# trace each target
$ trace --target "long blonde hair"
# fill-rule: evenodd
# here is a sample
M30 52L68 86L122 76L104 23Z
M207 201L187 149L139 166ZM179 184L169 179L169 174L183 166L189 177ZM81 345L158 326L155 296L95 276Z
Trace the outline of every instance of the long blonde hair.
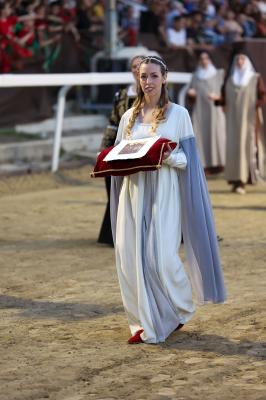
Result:
M158 103L158 110L154 114L150 132L153 136L155 134L159 123L163 122L166 118L165 113L166 115L167 106L169 102L168 91L165 83L162 85L161 94ZM140 85L140 81L138 79L137 86L137 97L134 102L132 106L133 110L125 130L126 135L127 139L131 137L131 132L135 122L141 110L144 106L144 93ZM159 66L161 71L162 76L165 77L168 70L166 65L162 58L156 56L146 57L141 61L139 65L139 70L142 63L146 64L153 63Z

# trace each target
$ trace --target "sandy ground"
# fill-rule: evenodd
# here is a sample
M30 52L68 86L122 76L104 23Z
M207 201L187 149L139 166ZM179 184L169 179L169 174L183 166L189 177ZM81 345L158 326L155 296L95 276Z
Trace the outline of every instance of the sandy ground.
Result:
M265 268L266 252L266 186L250 187L247 196L232 195L222 179L209 181L218 232L223 238L220 247L229 297L226 304L199 307L193 320L181 331L170 336L166 343L159 345L127 345L129 331L121 302L112 249L95 243L105 204L105 193L102 180L89 180L88 168L65 171L56 176L45 174L9 178L0 182L0 274L0 400L79 400L96 399L157 400L162 399L266 400L266 314Z

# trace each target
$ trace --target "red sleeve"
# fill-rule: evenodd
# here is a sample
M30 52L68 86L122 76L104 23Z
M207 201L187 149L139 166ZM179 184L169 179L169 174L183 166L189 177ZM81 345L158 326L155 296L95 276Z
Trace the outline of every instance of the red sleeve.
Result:
M18 17L14 15L13 15L9 17L9 21L10 25L15 25L18 21Z

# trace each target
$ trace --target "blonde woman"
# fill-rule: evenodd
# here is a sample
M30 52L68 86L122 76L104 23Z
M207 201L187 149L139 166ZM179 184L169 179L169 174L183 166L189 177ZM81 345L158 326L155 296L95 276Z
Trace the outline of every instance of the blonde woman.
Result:
M225 298L225 293L215 230L204 175L195 146L194 134L189 116L186 109L169 101L167 90L167 68L165 63L160 57L146 57L140 62L137 96L132 108L123 115L119 125L116 143L125 138L132 139L151 137L156 135L176 141L178 145L174 151L166 154L162 168L157 171L141 172L125 177L112 177L111 200L111 216L116 256L116 263L122 298L132 336L128 340L128 344L141 343L162 343L173 331L178 330L192 318L195 310L192 292L192 286L197 299L201 304L208 301L223 302ZM189 274L188 276L178 254L181 238L183 233Z

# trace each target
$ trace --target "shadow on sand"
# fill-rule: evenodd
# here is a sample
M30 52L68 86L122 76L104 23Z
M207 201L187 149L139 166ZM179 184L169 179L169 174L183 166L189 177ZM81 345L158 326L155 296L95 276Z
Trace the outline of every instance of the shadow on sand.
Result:
M218 205L212 207L215 209L224 210L234 211L238 210L238 211L242 210L255 211L266 211L266 206L251 206L253 205L247 206L242 206L238 207L234 206L216 206Z
M247 340L231 340L228 338L220 335L195 332L180 331L177 333L173 333L161 347L169 350L170 349L184 351L191 351L208 353L214 353L223 356L243 355L258 358L262 360L266 360L266 342L255 342Z
M37 251L54 249L55 251L62 249L66 250L77 249L91 249L92 247L102 249L103 247L108 248L112 248L110 246L97 243L97 239L92 239L88 238L82 239L58 239L22 240L6 240L0 237L0 251L8 251L12 250L21 251L28 251L32 252Z
M25 299L13 296L0 295L0 309L14 309L18 310L19 316L24 317L38 319L53 318L59 320L73 322L75 321L93 319L123 312L124 311L122 305L116 304L101 305L76 303L67 302L39 301L29 299Z

